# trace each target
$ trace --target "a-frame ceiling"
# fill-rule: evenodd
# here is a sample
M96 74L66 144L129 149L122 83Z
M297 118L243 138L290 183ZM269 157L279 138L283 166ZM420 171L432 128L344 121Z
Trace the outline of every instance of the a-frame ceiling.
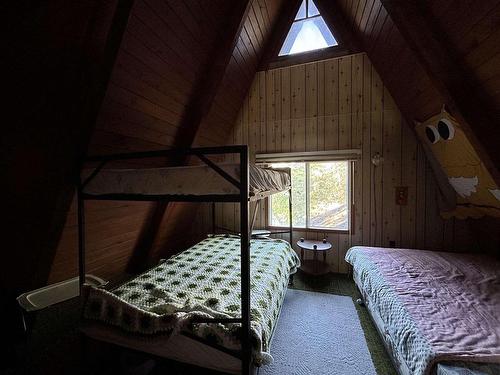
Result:
M23 238L19 246L19 255L28 249L35 254L17 277L17 288L39 285L47 280L52 259L71 271L73 266L75 222L69 219L64 230L56 230L64 221L71 199L69 184L78 169L78 158L74 150L88 149L89 154L159 149L169 147L224 143L259 66L276 46L275 36L290 24L300 1L270 0L185 0L134 0L128 21L109 82L98 82L106 94L96 123L72 122L73 118L88 118L78 112L85 86L80 77L95 56L106 55L104 42L94 48L85 37L100 41L109 39L109 28L95 26L111 23L115 10L128 1L110 0L101 2L89 2L88 13L79 12L71 2L59 1L57 6L41 6L32 13L18 12L19 19L34 19L32 23L23 22L21 31L31 32L35 24L45 27L43 39L35 39L32 44L17 43L13 51L20 51L17 58L34 55L21 50L34 45L40 53L61 54L67 61L67 76L61 77L50 66L38 68L36 56L21 67L27 72L35 71L38 77L48 74L52 86L58 84L67 91L54 95L50 92L40 94L44 112L29 117L16 130L16 136L11 137L12 148L38 150L34 153L14 153L10 159L29 165L39 165L39 176L51 176L35 180L26 177L15 186L17 190L26 191L22 203L12 202L13 210L21 210L12 219L13 227L18 227L18 238L34 227L44 238ZM360 49L366 51L407 120L421 120L439 111L444 103L464 123L493 175L498 179L500 98L500 1L444 0L421 1L413 0L315 0L318 8L337 36L353 50ZM141 236L161 250L175 232L173 223L190 224L185 208L171 207L166 214L157 215L148 207L131 205L94 210L95 222L89 231L103 232L103 222L96 217L103 214L110 225L106 234L114 239L101 243L95 238L94 252L113 262L115 272L122 271ZM148 233L134 231L123 235L123 228L147 227L151 220L157 220L162 235L154 241ZM32 137L28 141L19 136L23 129L39 129L48 124L55 130L41 140ZM93 131L90 144L64 134L70 123L77 128L73 135ZM64 149L72 156L58 166L57 161ZM44 165L39 163L40 154L50 155ZM26 207L34 208L36 215L25 216ZM64 96L64 100L49 107L45 104ZM51 48L51 41L56 41L66 49ZM13 262L21 264L24 257L13 255ZM53 145L64 144L55 154ZM27 193L36 184L37 194ZM33 85L46 82L38 78ZM56 273L55 279L66 275ZM44 205L38 201L44 196ZM58 23L49 22L57 17ZM53 244L58 242L57 252Z

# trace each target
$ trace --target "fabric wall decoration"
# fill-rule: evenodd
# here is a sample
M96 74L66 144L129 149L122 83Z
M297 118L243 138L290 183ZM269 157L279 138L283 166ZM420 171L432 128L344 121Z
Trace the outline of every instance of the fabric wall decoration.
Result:
M422 123L416 123L416 133L427 151L431 153L430 158L438 162L430 165L435 169L436 174L445 174L449 183L456 194L456 204L454 208L450 207L441 210L441 215L446 218L454 216L461 219L469 217L476 218L488 215L500 218L500 190L478 155L458 122L448 113L444 110Z

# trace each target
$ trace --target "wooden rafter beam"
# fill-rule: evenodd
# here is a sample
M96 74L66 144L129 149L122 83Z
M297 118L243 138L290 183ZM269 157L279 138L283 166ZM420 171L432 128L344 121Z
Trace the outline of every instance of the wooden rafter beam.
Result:
M320 13L323 17L329 28L332 30L340 45L351 53L356 53L362 50L360 41L349 27L345 20L343 13L337 1L325 0L314 0Z
M495 119L490 108L488 96L484 93L476 83L473 75L461 61L445 34L440 28L438 22L427 8L425 3L417 0L381 0L382 4L429 77L444 99L447 107L453 115L463 126L464 130L477 152L496 182L500 186L500 175L497 167L500 163L500 153L498 149L500 142L500 135L498 119Z
M279 17L273 28L264 50L259 66L258 70L264 70L268 69L270 62L277 57L282 45L283 45L289 29L297 13L302 2L302 0L288 0L284 1L278 13Z
M208 114L211 108L219 87L224 77L225 72L237 43L248 13L251 7L251 0L237 0L233 2L231 13L224 23L220 27L214 49L207 62L204 69L198 78L192 97L187 106L180 124L180 129L177 139L176 145L182 147L190 147L194 140L204 117Z
M202 122L212 107L215 98L236 45L251 6L251 0L236 0L231 8L231 13L220 26L213 51L205 64L205 68L197 79L192 95L183 115L176 138L174 143L176 147L187 148L192 146ZM131 271L139 271L144 267L152 248L163 218L171 205L164 202L159 202L154 204L142 230L127 269ZM186 158L173 161L178 164L186 162Z

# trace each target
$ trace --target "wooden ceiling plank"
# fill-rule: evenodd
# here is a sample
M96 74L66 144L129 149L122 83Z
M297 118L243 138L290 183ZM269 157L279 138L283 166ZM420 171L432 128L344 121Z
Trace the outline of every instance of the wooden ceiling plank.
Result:
M385 35L386 29L391 27L392 22L386 11L384 7L382 6L374 26L373 29L371 41L369 40L365 43L365 48L368 54L371 56L373 51L377 45L379 40L383 38L382 35Z
M197 70L195 66L196 58L187 54L183 54L178 51L182 51L181 46L177 41L171 41L169 36L168 40L164 40L158 34L161 30L155 26L156 32L153 33L139 18L132 15L128 26L129 34L127 31L127 38L123 41L128 44L128 39L137 40L136 45L144 45L139 48L145 49L143 48L146 47L153 54L166 63L170 62L169 56L172 56L172 61L177 62L183 62L177 66L174 70L182 74L182 77L187 81L192 83L194 79L193 72Z
M134 90L139 87L141 93L140 96L147 100L148 100L162 108L171 115L168 117L178 117L184 112L185 106L180 105L170 97L169 92L165 92L156 85L154 86L140 78L142 77L131 74L121 66L115 66L113 74L113 82L126 90Z
M108 89L109 94L112 98L128 107L141 111L147 108L149 113L157 116L157 118L162 119L173 125L178 124L180 116L172 113L168 110L149 98L140 95L124 87L113 82L110 82Z
M193 38L199 40L199 44L206 46L210 45L211 40L214 33L214 29L205 27L206 23L207 22L203 22L202 17L198 17L199 15L192 12L188 5L189 1L170 1L169 6L176 15L178 19L182 21L182 22L189 31Z
M267 29L266 24L262 10L259 5L257 0L254 0L252 4L253 11L255 15L257 21L257 25L260 33L261 39L261 43L264 43L264 38L266 34Z
M461 0L453 2L453 7L439 18L434 17L434 19L439 20L443 27L443 31L450 36L456 36L458 44L464 35L477 23L486 16L492 13L493 9L498 5L498 0L483 0L479 1L475 0ZM440 0L435 3L439 4Z
M361 30L361 22L363 15L366 10L366 8L370 2L369 0L360 0L359 6L358 6L354 21L354 26L356 29L357 30Z
M481 65L477 66L474 72L479 82L483 82L490 79L494 76L499 73L500 61L500 51L497 51L491 58L485 61ZM477 86L480 88L480 85Z
M471 50L468 54L464 56L464 60L466 64L472 68L475 68L480 66L491 59L500 52L500 27L496 31L492 32L488 38L487 38L475 48Z
M183 19L180 18L174 11L171 5L172 1L156 0L142 0L146 7L149 7L150 13L156 14L171 31L172 34L181 42L186 50L185 46L190 46L191 53L199 59L203 59L209 51L207 46L200 41L204 40L197 35L193 35L191 31ZM144 20L148 23L148 18Z
M375 1L371 1L365 6L365 10L361 19L359 29L362 34L366 29L368 25L368 21L370 18L372 13L375 9Z
M388 48L387 40L389 39L392 32L395 26L390 17L387 16L383 25L372 46L368 46L370 52L377 51L377 54L371 58L372 62L378 63L377 67L378 66L383 66L385 63L385 55L384 53Z
M177 131L177 124L171 124L162 119L158 119L148 114L128 107L116 101L112 98L106 97L103 103L103 106L101 112L103 117L108 116L114 116L123 120L127 119L127 121L151 130L161 132L173 136Z
M476 23L473 27L458 38L455 42L458 46L462 55L466 55L491 36L495 31L499 29L500 23L500 4L495 9L490 12L482 19Z
M375 1L371 11L365 28L365 29L361 31L366 35L371 35L376 24L378 18L381 11L382 6L380 2L381 1Z
M240 72L241 76L251 80L253 76L251 72L248 63L247 65L245 59L240 49L244 47L239 42L238 44L234 51L233 56ZM240 79L241 84L243 84L243 81L242 83ZM245 91L246 93L246 88Z
M260 50L261 42L263 38L259 27L258 22L256 17L252 5L248 12L248 19L244 26L244 30L246 30L252 44L254 51L256 52Z
M247 49L250 60L255 60L255 57L257 53L258 49L256 41L255 36L253 33L253 31L249 25L245 25L242 30L241 37L244 44Z
M500 154L498 150L499 139L500 135L490 109L485 103L486 99L484 94L473 84L473 77L461 64L454 51L450 50L445 35L431 15L417 0L406 1L390 0L381 0L388 13L411 48L438 90L446 100L446 104L451 112L463 126L464 130L487 168L499 186L500 184L500 175L496 166L500 164ZM481 135L482 143L478 139L477 134Z
M405 74L404 79L401 75L401 72L406 70L404 68L410 64L414 63L414 57L413 53L410 49L405 47L401 51L398 57L398 63L392 65L392 69L388 72L389 79L384 79L384 83L387 87L391 88L398 84L402 78L408 82L412 82L412 78L414 78L416 71L411 69L411 75Z
M134 9L130 24L131 30L138 29L142 30L143 42L147 45L155 46L156 48L160 45L170 48L171 52L179 59L189 65L188 66L194 70L198 69L200 59L204 59L204 55L196 48L186 48L189 44L183 42L165 19L153 9L149 7L146 3L139 1ZM153 36L161 43L158 43L147 40Z
M390 32L385 42L381 47L385 51L380 55L389 56L394 56L394 58L384 62L378 70L379 74L384 77L391 77L390 73L395 67L400 69L400 65L401 61L400 58L403 51L408 50L405 43L404 39L398 31L396 27L393 27ZM387 84L385 80L383 84Z
M177 104L175 105L185 108L185 103L189 93L188 89L186 89L186 83L175 71L171 71L170 74L166 74L161 70L156 69L157 65L159 61L156 58L154 62L146 63L148 57L143 53L140 59L126 50L122 47L119 58L119 62L126 71L133 75L138 76L153 85L153 83L169 94L169 95Z
M350 5L350 9L349 14L352 15L352 16L349 21L349 27L351 27L351 29L355 29L356 25L356 15L359 7L362 0L352 0L351 4ZM346 4L349 6L349 3Z
M450 13L450 8L452 8L456 6L457 0L439 0L441 1L426 0L430 9L435 16L437 18L441 18L445 17L445 15Z
M500 73L498 73L498 74L483 82L482 83L483 88L492 96L497 96L500 92ZM498 100L494 100L494 103L497 103L497 105L500 105L500 101Z
M236 48L239 50L241 57L242 55L242 65L249 75L252 75L250 67L252 66L252 55L250 51L248 50L247 45L243 39L240 35L237 46Z

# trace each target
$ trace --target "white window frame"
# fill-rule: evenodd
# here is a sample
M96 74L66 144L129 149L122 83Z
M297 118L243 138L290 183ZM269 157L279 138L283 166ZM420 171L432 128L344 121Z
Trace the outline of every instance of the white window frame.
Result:
M284 160L274 162L276 163L283 163L288 162L303 163L305 164L306 188L306 227L298 226L293 226L293 230L300 230L326 232L352 233L353 229L353 223L354 203L353 198L354 194L353 183L354 161L347 158L344 159L340 158L325 159L321 158L321 160ZM317 227L311 227L309 214L310 208L310 162L348 162L347 190L348 194L347 204L348 206L348 229L340 229ZM271 196L270 196L266 203L266 209L267 213L266 217L267 223L269 228L280 229L288 228L288 226L279 226L271 224L272 211ZM293 214L293 200L292 202L292 216ZM292 192L293 190L293 184L292 186Z

